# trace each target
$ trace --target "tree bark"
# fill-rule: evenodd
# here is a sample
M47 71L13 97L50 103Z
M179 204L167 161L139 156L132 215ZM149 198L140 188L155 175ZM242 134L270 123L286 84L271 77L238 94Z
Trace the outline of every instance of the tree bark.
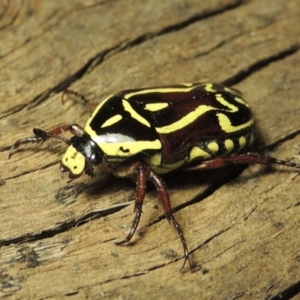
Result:
M254 113L259 138L267 154L277 158L299 162L300 144L300 101L300 50L300 7L298 1L273 0L222 0L202 1L194 0L136 1L130 0L100 1L91 0L53 1L2 1L0 6L0 95L2 102L0 113L1 142L0 149L0 205L1 211L0 254L1 276L0 296L15 299L36 299L72 297L76 299L286 299L300 297L300 178L297 170L279 167L270 168L254 165L241 170L234 168L196 172L180 172L165 180L176 217L185 234L196 271L190 272L187 266L180 272L183 261L183 252L179 237L165 218L155 189L149 185L137 234L128 246L117 246L113 243L124 238L130 229L134 214L135 185L130 180L115 178L98 169L95 178L82 177L70 183L60 177L59 162L66 148L65 144L55 140L36 145L22 147L7 160L8 151L16 140L32 136L32 127L48 130L59 124L84 124L91 112L89 107L78 101L69 100L63 105L61 99L62 91L67 88L78 91L91 101L99 103L109 95L127 89L187 82L221 82L240 90Z

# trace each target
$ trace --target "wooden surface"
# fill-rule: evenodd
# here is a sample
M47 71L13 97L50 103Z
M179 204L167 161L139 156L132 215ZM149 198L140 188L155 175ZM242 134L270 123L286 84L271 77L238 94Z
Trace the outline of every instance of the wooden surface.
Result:
M67 86L80 92L92 101L99 102L106 96L124 89L176 83L205 81L224 82L242 91L254 112L258 128L270 155L300 163L300 82L300 9L298 0L258 0L240 1L236 0L94 1L75 0L69 1L14 1L2 0L0 6L0 95L1 99L0 122L0 207L1 211L0 252L0 296L9 299L87 299L292 299L300 299L300 177L297 171L284 168L247 167L238 177L236 169L191 173L180 173L166 181L176 216L184 231L196 270L193 274L187 268L182 273L182 247L175 231L166 220L154 189L149 187L138 232L129 247L119 247L114 244L128 233L133 217L134 184L129 180L116 179L97 170L97 177L92 180L84 176L70 184L60 177L59 162L67 146L55 140L42 145L23 148L7 160L8 149L18 139L32 135L32 127L48 129L62 123L78 123L83 125L91 112L79 102L70 101L62 106L61 93Z

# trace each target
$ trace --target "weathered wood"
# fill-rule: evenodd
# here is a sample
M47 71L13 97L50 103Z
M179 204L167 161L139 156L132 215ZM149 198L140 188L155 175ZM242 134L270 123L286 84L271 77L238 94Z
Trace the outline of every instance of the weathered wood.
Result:
M48 129L62 123L84 123L90 112L80 103L68 101L62 106L60 93L68 86L82 93L92 101L100 102L106 96L124 89L182 82L214 81L227 83L242 91L253 110L261 138L272 156L297 162L300 149L299 93L300 39L299 5L297 0L251 1L226 0L200 1L91 1L46 1L3 1L1 5L0 34L0 96L2 100L0 115L1 139L0 143L1 215L0 249L1 281L0 296L21 299L61 298L65 296L76 298L141 299L280 299L287 299L300 294L300 227L299 206L300 180L297 172L283 168L271 169L259 166L249 166L236 179L236 170L230 169L196 173L179 173L166 180L173 207L177 208L176 217L183 229L197 269L194 273L179 271L183 262L181 244L174 230L165 219L154 189L149 188L138 233L129 247L118 247L113 243L127 234L133 217L134 184L128 180L116 179L99 171L95 179L81 178L68 185L60 177L58 163L66 147L57 141L47 142L42 145L22 148L7 161L7 150L17 139L30 136L33 127Z

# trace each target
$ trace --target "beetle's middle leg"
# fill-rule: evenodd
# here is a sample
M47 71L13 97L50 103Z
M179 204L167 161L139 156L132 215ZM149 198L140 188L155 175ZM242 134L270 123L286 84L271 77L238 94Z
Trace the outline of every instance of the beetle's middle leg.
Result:
M88 104L89 110L92 111L97 107L99 103L94 102L90 102L85 96L80 93L70 89L65 89L62 94L62 102L64 105L65 101L65 95L72 96L73 96L79 99L86 104Z

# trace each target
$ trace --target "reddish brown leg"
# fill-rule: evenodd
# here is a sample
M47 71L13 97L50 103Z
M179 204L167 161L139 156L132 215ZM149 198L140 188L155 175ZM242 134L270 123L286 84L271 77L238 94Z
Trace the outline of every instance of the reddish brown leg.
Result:
M67 89L63 91L62 96L62 101L63 105L65 103L64 96L67 95L72 95L84 102L89 103L89 102L86 98L86 97L79 93L70 89Z
M63 105L65 103L64 96L66 95L70 95L75 97L79 99L85 103L88 104L89 108L89 110L93 111L96 107L99 104L97 103L91 102L83 95L75 91L70 89L65 89L62 95L62 101Z
M141 165L140 165L137 170L138 172L136 186L136 193L135 210L136 214L134 219L133 222L131 230L127 237L123 240L119 242L116 242L117 245L121 245L127 242L129 242L135 233L139 224L142 212L142 208L146 190L146 177L147 177L146 173L146 169Z
M184 255L185 259L182 267L181 270L183 269L187 261L188 261L189 264L191 269L192 269L191 261L190 260L189 253L186 240L184 236L183 232L179 224L176 220L172 212L169 195L168 194L163 182L161 178L151 169L149 173L149 178L151 181L155 186L160 196L163 207L166 217L174 226L178 233L180 237L184 252Z
M127 237L121 242L116 242L117 245L120 245L130 241L137 229L141 217L142 211L142 207L145 195L146 189L146 180L149 180L153 183L157 190L161 200L166 217L170 223L172 222L180 237L183 247L185 260L181 270L183 269L187 261L188 261L191 268L191 261L190 263L189 253L186 240L180 226L176 220L173 215L171 206L169 196L162 180L149 166L142 165L141 163L134 163L127 167L129 169L135 165L135 168L138 172L137 176L136 189L136 195L135 210L136 214L132 224L131 230ZM125 165L120 168L116 172L121 172L125 169L126 171L126 167Z
M275 158L256 154L248 153L244 154L234 155L233 156L225 157L218 157L201 163L205 165L205 168L217 168L226 166L232 164L257 164L270 165L274 164L283 165L290 167L300 168L299 164L292 163L287 161L279 160Z
M8 158L10 158L14 150L19 148L19 146L30 143L36 143L43 142L50 138L55 138L63 141L68 144L69 144L69 140L66 138L60 136L60 134L62 134L67 131L70 131L72 134L80 136L84 133L84 131L82 127L76 124L72 125L68 124L66 125L62 125L55 128L48 132L45 131L41 129L35 128L33 130L35 137L33 137L21 139L14 143L14 145L10 148L8 156Z

